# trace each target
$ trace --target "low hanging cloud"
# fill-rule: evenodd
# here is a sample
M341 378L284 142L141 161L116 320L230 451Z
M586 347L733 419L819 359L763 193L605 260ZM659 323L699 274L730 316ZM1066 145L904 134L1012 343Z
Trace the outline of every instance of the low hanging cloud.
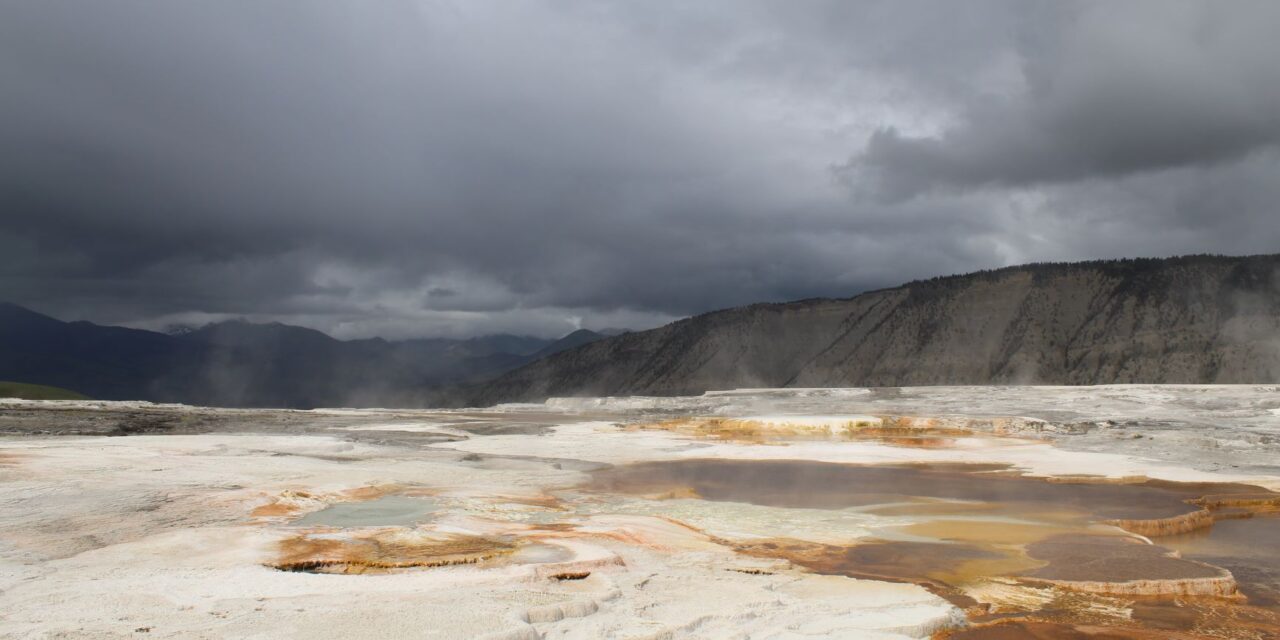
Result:
M505 331L557 335L577 326L643 328L702 311L751 302L848 295L917 278L1034 260L1273 250L1280 236L1272 220L1277 181L1277 10L1273 3L1146 3L818 1L799 6L761 0L666 3L395 0L357 5L322 1L175 3L158 0L40 0L0 8L0 297L63 317L148 326L240 316L300 323L348 337L460 335Z

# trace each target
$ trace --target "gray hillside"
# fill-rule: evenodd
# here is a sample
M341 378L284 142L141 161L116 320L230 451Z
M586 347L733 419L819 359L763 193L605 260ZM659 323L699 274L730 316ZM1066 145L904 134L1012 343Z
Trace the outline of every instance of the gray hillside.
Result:
M1277 382L1280 378L1280 255L1241 257L1199 256L1060 264L1039 264L922 281L844 299L818 299L779 304L760 304L704 314L649 331L624 334L550 356L449 397L449 402L476 405L574 395L673 395L742 387L898 386L903 385L1015 383L1061 384Z

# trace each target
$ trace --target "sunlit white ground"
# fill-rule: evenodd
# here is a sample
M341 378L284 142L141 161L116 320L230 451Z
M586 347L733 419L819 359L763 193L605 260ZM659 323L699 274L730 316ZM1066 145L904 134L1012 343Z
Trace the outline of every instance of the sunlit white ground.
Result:
M783 562L741 557L713 538L791 537L842 544L907 524L911 518L844 510L796 509L682 499L595 499L568 492L559 505L545 499L583 483L598 465L687 458L796 459L847 463L926 462L996 462L1041 475L1143 476L1173 480L1249 481L1280 489L1275 456L1280 424L1280 394L1272 387L1140 387L1080 388L958 388L728 392L692 398L567 399L481 412L332 410L311 412L324 426L297 425L255 433L105 437L11 436L0 438L0 637L510 638L687 637L708 638L918 638L964 622L960 610L918 586L811 574ZM438 509L425 528L442 533L520 536L524 528L553 523L574 528L563 540L547 538L591 574L583 580L556 581L537 563L417 569L382 575L331 575L270 569L280 541L298 534L289 520L351 497L348 492L372 487L402 487L430 493ZM993 430L939 449L901 447L881 442L831 439L758 444L701 439L668 431L627 428L635 423L684 416L720 416L811 425L889 414L967 419L1000 418ZM482 436L467 425L516 423L554 412L566 414L546 429ZM310 495L287 517L254 516L254 510L294 491ZM170 411L197 413L224 410L169 406ZM110 410L110 403L79 403L86 410ZM3 407L41 407L40 403L7 402Z

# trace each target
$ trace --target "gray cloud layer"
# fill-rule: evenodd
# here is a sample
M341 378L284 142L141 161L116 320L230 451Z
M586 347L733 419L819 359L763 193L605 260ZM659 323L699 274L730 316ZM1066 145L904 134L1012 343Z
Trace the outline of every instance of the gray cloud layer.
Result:
M1280 94L1274 3L782 2L618 3L604 2L212 2L25 0L0 6L0 296L59 315L149 325L243 315L302 323L349 336L461 335L509 330L554 335L575 326L647 326L708 309L757 301L840 295L920 277L1032 260L1275 250Z
M1148 4L1130 2L1062 6L1052 25L1037 25L1016 44L1026 87L1011 95L986 96L961 108L960 121L936 135L910 136L888 127L877 131L847 169L859 178L872 178L885 196L906 197L929 189L1027 185L1120 177L1138 173L1229 162L1280 143L1280 65L1275 64L1277 49L1270 34L1280 23L1280 4L1264 3L1230 5L1177 2Z

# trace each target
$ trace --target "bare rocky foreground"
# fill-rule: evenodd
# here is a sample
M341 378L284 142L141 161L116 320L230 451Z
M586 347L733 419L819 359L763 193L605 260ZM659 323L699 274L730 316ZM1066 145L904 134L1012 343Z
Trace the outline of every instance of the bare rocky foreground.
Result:
M679 398L577 398L476 410L232 410L138 403L2 401L0 416L0 637L745 638L1276 638L1280 630L1280 390L1264 386L1112 386L745 390Z

